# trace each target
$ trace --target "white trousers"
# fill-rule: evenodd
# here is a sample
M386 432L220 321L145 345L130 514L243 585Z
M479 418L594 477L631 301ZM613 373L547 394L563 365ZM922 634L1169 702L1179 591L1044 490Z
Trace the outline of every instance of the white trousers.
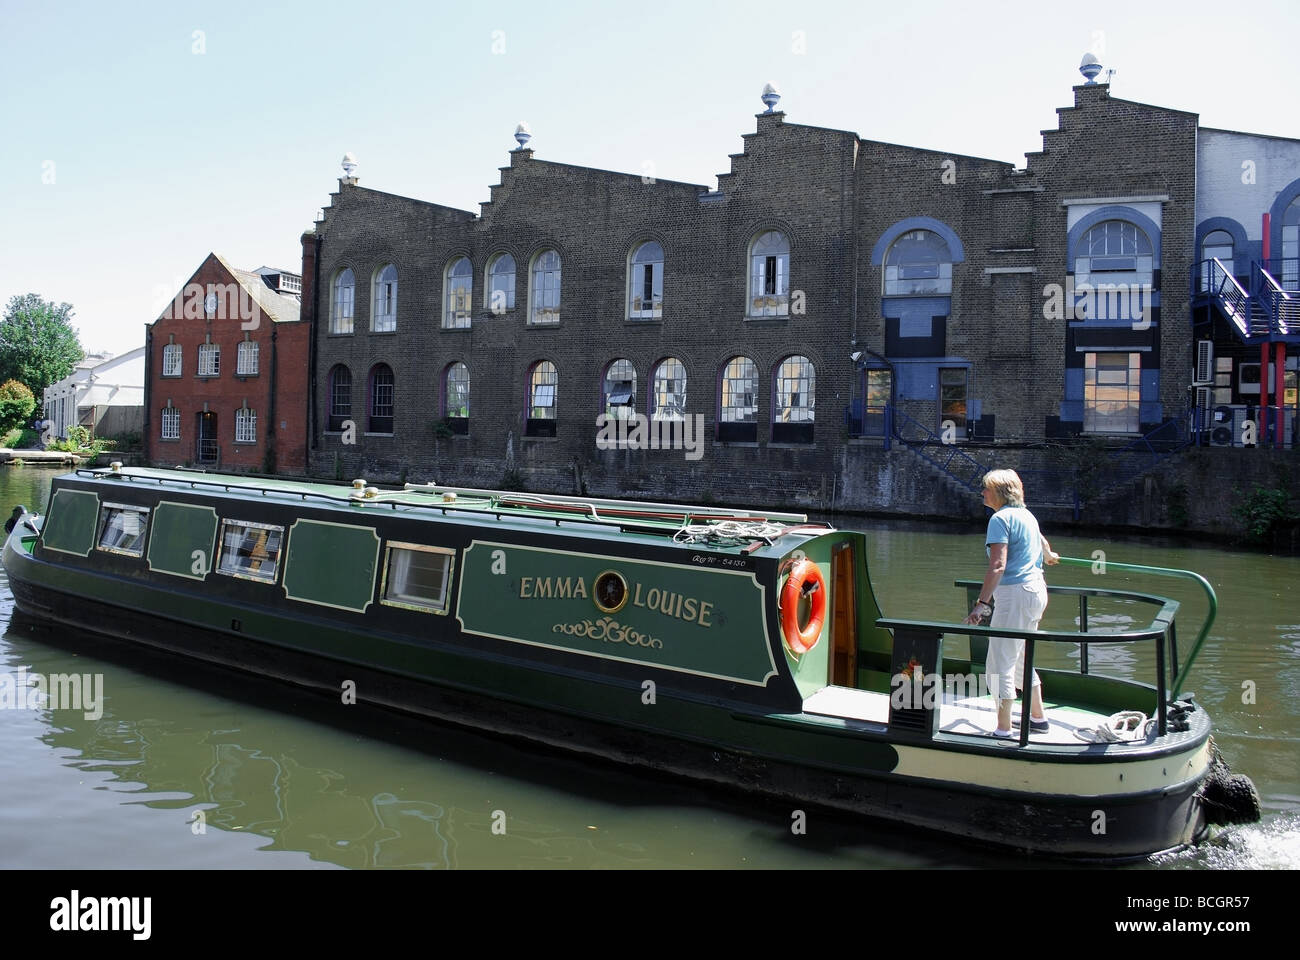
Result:
M994 605L990 626L1029 630L1037 629L1047 606L1048 596L1045 582L1040 574L1023 583L998 586L993 593ZM1017 689L1023 689L1024 659L1025 640L990 636L986 660L986 676L990 691L999 699L1015 700ZM1041 685L1036 669L1032 674L1031 686Z

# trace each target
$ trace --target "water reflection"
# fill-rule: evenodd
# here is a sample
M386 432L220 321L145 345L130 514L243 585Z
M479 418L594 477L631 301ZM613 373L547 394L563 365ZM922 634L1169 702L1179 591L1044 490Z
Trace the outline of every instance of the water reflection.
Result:
M931 835L816 814L816 838L792 838L789 808L659 778L642 778L615 768L364 707L343 707L278 684L145 651L54 638L38 624L17 616L0 644L0 670L25 668L47 674L91 670L104 673L104 710L99 720L88 720L78 711L24 711L24 720L51 755L141 807L169 815L149 823L146 838L163 829L172 839L170 849L234 834L256 839L261 854L304 853L317 862L350 868L563 867L665 868L687 866L926 866L1001 862L1001 856ZM173 866L176 861L143 845L130 865ZM218 865L247 865L247 846L232 846L215 856ZM63 808L93 807L80 786L57 798ZM97 805L93 817L116 830L116 815ZM49 815L34 809L25 815L29 823Z

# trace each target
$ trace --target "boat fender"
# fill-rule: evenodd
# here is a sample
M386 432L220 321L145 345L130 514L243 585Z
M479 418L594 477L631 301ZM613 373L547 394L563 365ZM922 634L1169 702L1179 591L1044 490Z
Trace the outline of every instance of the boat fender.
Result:
M825 621L827 609L827 594L823 577L818 565L806 557L796 562L782 590L780 605L783 637L787 648L796 655L801 655L812 649L819 640ZM807 625L801 629L799 625L799 601L806 596L810 600L810 611Z
M1250 778L1241 774L1232 774L1227 763L1210 737L1212 756L1210 767L1199 791L1205 816L1209 823L1221 825L1258 822L1262 817L1261 802L1258 792Z
M12 533L14 528L22 517L27 511L25 506L20 504L13 509L11 516L5 523L5 528L6 534Z

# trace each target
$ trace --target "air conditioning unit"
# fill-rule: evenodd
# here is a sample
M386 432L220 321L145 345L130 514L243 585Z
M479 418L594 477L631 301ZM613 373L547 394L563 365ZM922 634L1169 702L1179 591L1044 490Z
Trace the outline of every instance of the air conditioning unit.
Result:
M1248 411L1246 405L1220 405L1213 409L1209 424L1211 446L1243 446L1243 433Z
M1199 384L1212 384L1214 379L1213 348L1213 342L1206 340L1196 342L1195 381Z

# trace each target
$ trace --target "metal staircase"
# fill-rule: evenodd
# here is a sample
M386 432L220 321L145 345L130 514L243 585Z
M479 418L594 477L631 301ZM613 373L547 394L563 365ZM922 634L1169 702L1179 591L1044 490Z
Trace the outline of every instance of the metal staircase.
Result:
M961 488L979 494L982 490L982 478L992 467L985 465L964 452L959 445L944 441L942 437L918 421L899 410L893 409L893 434L899 443L916 454Z
M1214 258L1200 263L1193 275L1193 302L1212 303L1232 326L1243 343L1300 342L1300 291L1293 279L1295 261L1252 261L1247 290L1220 259ZM1274 274L1275 269L1281 271L1285 282L1279 281Z
M1120 448L1106 450L1106 460L1096 467L1088 485L1094 489L1088 501L1101 500L1153 471L1197 440L1203 413L1199 408L1193 407ZM982 478L993 467L978 460L953 443L945 443L941 436L910 416L895 409L892 413L894 437L900 444L924 460L945 479L952 493L979 493L982 488ZM1033 502L1045 506L1070 507L1077 521L1086 503L1080 496L1076 477L1067 469L1022 470L1017 471L1028 486L1033 485Z

